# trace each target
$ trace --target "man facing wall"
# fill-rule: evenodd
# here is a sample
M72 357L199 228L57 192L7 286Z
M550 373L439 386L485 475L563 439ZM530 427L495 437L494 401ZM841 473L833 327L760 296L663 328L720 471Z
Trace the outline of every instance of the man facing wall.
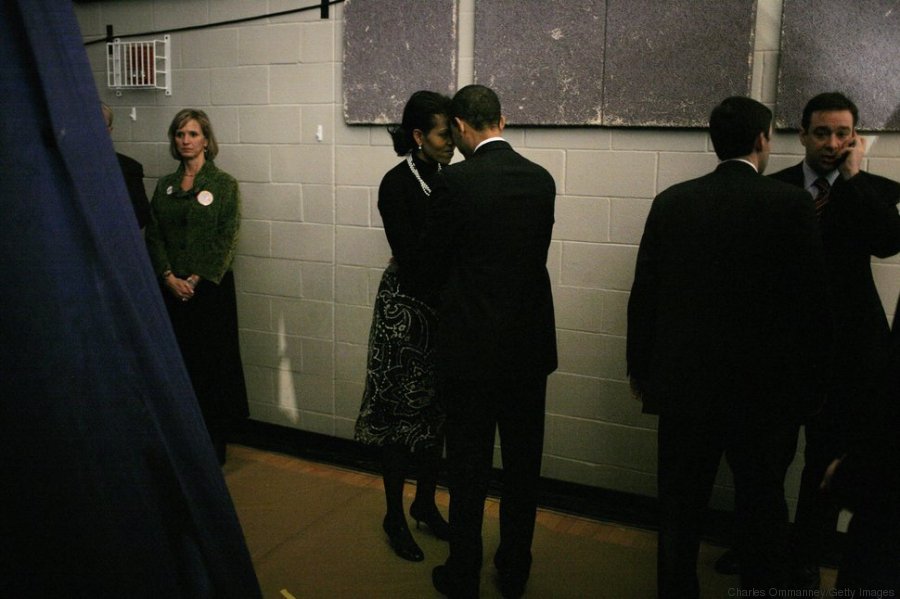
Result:
M628 310L627 361L633 389L643 400L645 412L658 414L658 487L660 514L658 549L658 594L664 598L688 599L699 595L696 567L702 521L723 451L735 478L737 545L743 563L742 586L749 589L783 588L787 580L787 513L782 482L793 455L796 423L820 407L830 343L830 323L824 298L825 280L822 249L811 202L805 192L761 176L768 162L772 114L768 108L749 98L731 97L715 108L710 118L710 134L720 163L713 173L668 188L654 199L641 241Z

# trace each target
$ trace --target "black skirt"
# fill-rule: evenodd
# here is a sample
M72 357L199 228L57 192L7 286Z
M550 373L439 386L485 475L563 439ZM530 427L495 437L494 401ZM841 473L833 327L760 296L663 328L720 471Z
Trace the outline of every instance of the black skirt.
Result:
M433 337L436 329L437 319L435 311L422 301L400 292L396 264L392 263L384 272L375 302L369 342L366 384L360 412L355 429L355 438L368 446L401 445L415 451L440 443L445 414L435 394Z
M249 414L248 401L240 354L234 276L229 270L218 285L202 279L196 287L194 297L186 302L180 301L163 285L162 293L183 358L208 429L213 437L219 431L228 429L236 420L246 418Z

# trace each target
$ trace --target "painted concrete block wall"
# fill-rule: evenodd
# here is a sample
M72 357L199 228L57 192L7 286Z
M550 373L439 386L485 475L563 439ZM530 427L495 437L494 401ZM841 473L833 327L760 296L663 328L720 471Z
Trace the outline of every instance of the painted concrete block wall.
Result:
M101 96L117 114L113 135L116 148L144 163L148 192L157 178L177 167L168 152L165 131L174 112L187 105L208 111L222 146L217 163L240 180L243 197L242 231L236 265L242 350L254 419L350 439L364 382L367 338L374 293L390 253L375 203L381 175L398 162L384 127L348 126L341 121L342 8L335 4L330 20L320 20L318 10L208 30L173 34L174 94L136 90L117 96L106 88L104 46L87 47ZM556 224L549 259L558 323L560 370L549 378L544 476L643 495L655 495L656 418L640 414L640 407L630 396L625 376L625 315L637 248L652 198L666 186L710 171L717 163L705 131L569 128L509 128L506 136L523 154L547 167L558 186ZM117 34L180 27L285 10L314 2L279 0L133 0L127 3L106 1L75 6L86 41L105 35L105 24L112 23ZM775 100L782 0L758 0L752 95L771 106ZM473 68L474 0L459 0L459 85L471 83ZM900 180L900 133L878 135L865 166L874 172ZM900 287L900 257L873 261L875 274L885 307L892 312ZM794 132L775 135L771 171L797 163L802 149ZM713 502L722 508L731 504L730 475L722 467ZM788 494L795 498L801 461L796 460L789 474ZM127 118L133 106L138 120Z

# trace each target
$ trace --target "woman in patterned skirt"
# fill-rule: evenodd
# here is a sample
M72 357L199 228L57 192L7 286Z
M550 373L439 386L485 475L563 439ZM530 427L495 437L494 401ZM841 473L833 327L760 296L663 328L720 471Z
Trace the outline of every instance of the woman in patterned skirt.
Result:
M397 156L405 156L405 160L386 173L379 188L378 207L393 256L383 275L375 302L369 344L366 387L356 428L356 439L367 445L380 447L387 509L383 524L392 548L399 557L412 561L423 561L424 554L412 537L404 514L402 497L407 463L414 462L417 470L416 495L409 512L416 523L425 522L434 535L445 540L449 537L449 526L438 511L434 499L437 471L443 445L443 411L435 400L432 338L436 323L435 311L426 301L415 253L417 242L424 225L430 181L452 157L454 149L448 121L449 97L427 91L418 91L411 96L404 109L401 125L389 129Z

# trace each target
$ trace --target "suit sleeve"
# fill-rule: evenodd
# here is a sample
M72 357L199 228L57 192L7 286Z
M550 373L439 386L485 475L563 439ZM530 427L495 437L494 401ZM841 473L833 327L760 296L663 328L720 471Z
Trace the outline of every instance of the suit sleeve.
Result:
M900 213L897 206L900 201L900 183L881 177L861 173L843 182L842 192L855 209L857 218L848 226L853 226L860 245L866 248L867 253L883 259L900 252Z
M652 357L654 352L657 316L659 276L658 278L660 251L657 229L659 217L659 198L654 202L646 222L637 257L634 280L628 304L626 349L627 371L635 390L642 394L647 391L646 385L652 378Z
M140 228L144 228L148 223L150 216L150 207L143 182L144 174L142 165L135 160L133 165L123 169L123 173L128 193Z

